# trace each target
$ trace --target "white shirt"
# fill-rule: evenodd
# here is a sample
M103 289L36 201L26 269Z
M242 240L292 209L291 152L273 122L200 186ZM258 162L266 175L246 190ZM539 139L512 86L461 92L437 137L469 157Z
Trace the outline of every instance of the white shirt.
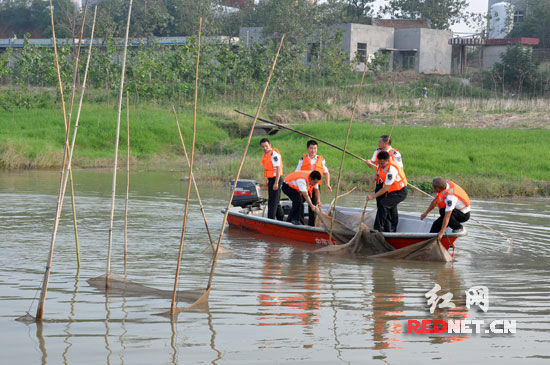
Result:
M308 192L307 187L307 181L304 179L300 178L296 180L296 184L300 191L300 192L304 192L306 193Z
M311 171L313 171L314 168L318 158L318 155L316 155L313 159L308 156L305 157L309 158L311 167ZM300 157L297 167L295 171L299 171L302 170L303 157ZM323 158L322 163L324 171L324 175L325 174L329 172L327 167L326 164L325 158Z
M275 169L280 166L281 158L280 154L278 153L274 150L272 150L271 159L272 164Z
M470 207L465 205L462 201L455 196L448 193L445 197L445 212L451 211L455 209L457 209L461 211L461 212L465 214L469 212L470 212ZM447 183L446 190L447 188L448 190L449 186Z
M386 151L392 155L393 155L393 158L392 158L395 163L401 167L403 167L402 157L399 151L395 150L395 149L390 153L389 151L391 148L387 150ZM380 149L376 149L373 154L372 158L371 159L372 162L376 162L377 156L380 151Z
M396 181L400 181L402 180L399 176L397 169L393 166L390 165L388 169L388 171L386 175L385 185L391 185Z

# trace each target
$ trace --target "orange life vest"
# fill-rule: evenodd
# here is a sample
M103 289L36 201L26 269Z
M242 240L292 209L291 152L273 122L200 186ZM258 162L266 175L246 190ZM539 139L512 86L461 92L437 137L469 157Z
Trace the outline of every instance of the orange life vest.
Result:
M394 152L400 153L399 152L399 150L392 148L391 148L387 151L388 153L391 161L395 162L395 156ZM376 159L375 164L378 164L378 153L382 151L378 151Z
M273 165L272 161L272 157L273 151L277 152L280 155L279 151L275 148L272 148L270 152L268 153L264 153L263 156L261 163L264 167L264 177L271 178L276 176L276 170ZM283 166L282 157L281 158L280 164L281 168L281 176L282 174L282 170Z
M314 186L310 186L310 180L309 176L311 172L311 171L300 170L292 173L286 176L284 180L286 184L287 184L292 188L299 192L300 192L297 182L298 179L303 179L307 182L306 183L308 194L312 192Z
M408 183L403 169L392 160L390 159L385 169L382 169L379 165L377 169L378 182L384 183L386 179L387 173L389 170L390 166L393 166L397 171L401 181L397 181L397 176L388 191L388 193L399 190L407 186Z
M450 180L448 180L447 183L449 187L442 191L438 193L436 197L439 210L446 207L445 198L450 194L456 196L459 200L463 202L466 207L470 207L470 199L467 193L458 185L454 183Z
M325 176L324 175L323 156L319 155L317 157L316 163L312 168L311 163L311 161L308 154L303 154L302 161L301 170L312 171L318 171L321 175L321 177ZM319 185L322 184L322 179L319 181Z

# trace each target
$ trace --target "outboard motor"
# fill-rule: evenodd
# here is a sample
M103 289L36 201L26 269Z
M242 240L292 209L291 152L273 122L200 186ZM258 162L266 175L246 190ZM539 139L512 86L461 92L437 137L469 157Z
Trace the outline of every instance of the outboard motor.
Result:
M238 207L255 206L259 206L263 200L259 184L255 180L243 179L239 179L237 183L236 189L232 199L231 204ZM231 181L230 189L232 189L235 180Z

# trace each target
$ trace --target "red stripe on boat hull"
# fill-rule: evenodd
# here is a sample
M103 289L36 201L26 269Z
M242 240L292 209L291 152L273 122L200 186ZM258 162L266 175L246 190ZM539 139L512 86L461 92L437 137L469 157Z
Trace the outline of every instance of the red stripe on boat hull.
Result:
M289 227L273 224L259 220L251 219L236 215L228 214L228 223L234 226L248 229L270 236L274 236L288 239L298 241L315 244L328 245L329 239L328 233L311 231L306 229L300 228L304 226ZM385 237L387 242L397 249L405 247L428 239L424 237ZM457 237L444 237L442 241L443 246L448 250L450 245L453 244ZM331 244L336 244L333 238Z

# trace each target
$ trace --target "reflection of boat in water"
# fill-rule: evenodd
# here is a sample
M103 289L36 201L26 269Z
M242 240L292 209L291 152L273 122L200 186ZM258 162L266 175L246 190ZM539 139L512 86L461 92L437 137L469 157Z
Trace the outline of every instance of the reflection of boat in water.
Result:
M329 233L324 229L320 227L312 227L305 225L294 225L289 222L279 221L273 219L269 219L265 216L266 210L261 207L245 206L247 207L231 207L228 217L228 223L234 226L251 230L270 236L274 236L314 244L329 245ZM416 216L400 214L397 232L384 232L383 234L386 241L396 249L402 248L432 238L436 237L437 233L429 233L433 220L427 218L422 221ZM345 215L350 220L356 220L358 225L362 211L360 208L349 208L337 207L338 214ZM460 237L466 235L466 232L454 233L448 228L442 243L447 250ZM371 218L366 221L367 225L372 227L373 211L369 211ZM333 237L331 244L337 244ZM289 204L286 202L282 202L282 206Z

